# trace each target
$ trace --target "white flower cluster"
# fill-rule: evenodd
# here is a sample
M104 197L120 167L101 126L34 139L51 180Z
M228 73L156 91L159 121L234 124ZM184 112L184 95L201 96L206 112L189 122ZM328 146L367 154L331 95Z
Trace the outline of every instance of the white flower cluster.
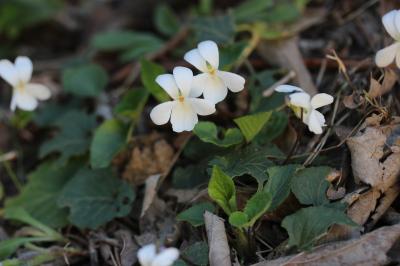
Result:
M47 100L51 95L49 88L43 85L35 83L30 83L31 78L33 70L33 65L31 60L28 57L20 56L16 58L16 59L14 64L8 60L0 60L0 77L4 79L8 83L12 86L13 90L13 94L10 106L11 110L13 110L17 107L23 110L31 111L35 109L38 105L38 100Z
M140 248L137 255L139 262L141 266L171 266L174 262L179 256L179 250L175 248L167 248L161 249L157 254L157 250L156 245L152 244L149 244Z
M394 61L399 69L400 67L400 10L393 10L385 14L382 18L382 22L385 28L388 33L395 41L394 43L389 46L378 51L375 58L376 65L379 67L385 67L389 65Z
M289 97L290 101L290 106L294 111L297 117L299 117L308 127L310 131L316 134L320 134L323 132L322 127L326 126L324 117L322 113L315 109L328 105L332 103L334 99L331 95L325 93L321 93L317 94L311 98L309 94L305 92L300 88L290 85L279 85L275 90L279 92L290 93Z
M198 115L210 115L216 111L215 104L225 99L227 95L228 89L235 93L243 90L245 82L244 78L234 73L219 70L219 51L216 43L212 41L204 41L198 44L197 48L190 51L185 54L184 59L202 72L194 77L191 70L185 67L175 67L172 74L164 74L160 75L156 78L156 82L164 89L173 100L158 105L151 111L150 116L153 122L159 126L171 121L173 131L178 132L187 131L191 131L198 122ZM199 98L202 94L205 98Z

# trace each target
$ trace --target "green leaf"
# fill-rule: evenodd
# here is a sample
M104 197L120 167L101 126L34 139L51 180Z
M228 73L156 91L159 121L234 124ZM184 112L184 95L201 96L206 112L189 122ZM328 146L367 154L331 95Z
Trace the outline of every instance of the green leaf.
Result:
M274 164L267 158L276 156L279 151L273 146L266 146L262 147L251 145L245 148L238 151L233 152L225 156L218 156L209 162L209 166L217 165L228 175L232 177L236 177L248 174L257 179L257 180L261 186L267 178L266 172L268 168Z
M225 15L221 16L209 17L204 17L198 18L194 20L192 26L197 38L196 38L198 42L208 40L212 40L217 43L222 44L232 42L235 32L234 23L233 19L231 15Z
M24 245L28 243L31 243L37 241L43 240L43 238L41 237L17 237L15 238L7 239L0 241L0 260L2 261L6 259L14 253L19 247Z
M199 122L195 127L193 131L195 135L196 135L204 142L211 143L217 146L222 147L229 147L240 143L243 141L243 137L239 129L235 128L231 128L226 131L224 135L223 139L218 138L218 131L217 127L214 123L210 122Z
M268 180L264 188L264 191L269 192L272 198L271 206L270 207L270 211L275 210L279 205L283 203L285 199L289 196L290 192L291 182L296 170L301 165L286 165L282 166L275 166L268 168L267 173L268 171Z
M233 15L235 19L235 21L240 22L246 22L253 19L254 17L255 16L264 11L273 4L273 0L249 0L245 1L233 9Z
M108 167L114 157L118 152L122 150L126 143L128 129L126 126L116 119L111 119L106 121L96 129L91 145L90 150L90 160L92 168L101 168Z
M174 266L188 266L188 264L184 261L182 259L178 259L171 265Z
M172 178L173 180L173 187L179 189L191 189L200 185L208 183L209 177L206 170L208 164L208 160L203 160L198 163L190 165L183 167L178 167L174 170Z
M258 191L248 200L244 209L244 213L246 213L248 217L248 221L247 226L249 227L253 226L258 219L268 210L271 204L271 197L270 193L263 191Z
M204 220L203 216L205 211L208 211L212 213L216 210L215 209L214 205L208 202L203 202L205 203L200 203L193 206L178 214L176 218L179 221L184 221L189 222L192 226L197 227L204 224Z
M220 51L220 68L224 70L229 71L232 66L240 57L245 48L248 46L248 43L244 41L239 41L241 42L237 42L221 47Z
M23 208L21 207L17 207L13 208L8 208L4 213L4 218L21 222L31 226L41 231L41 234L45 234L42 236L46 236L54 241L60 240L63 240L63 236L56 231L51 228L33 217Z
M131 205L135 197L135 194L130 185L114 176L111 169L100 169L96 170L82 169L69 181L59 195L58 204L62 207L68 207L70 210L69 221L80 228L89 228L94 229L110 221L116 217L122 217L128 215L131 209Z
M165 71L163 67L157 64L143 59L142 61L141 59L141 80L146 89L160 102L170 101L170 98L166 92L157 84L155 80L158 75L165 73Z
M131 90L126 93L122 99L116 106L114 109L115 113L129 118L135 121L137 121L141 115L144 107L147 101L149 94L148 90L147 90L143 88L139 88L137 89Z
M81 165L80 163L71 163L61 167L51 162L47 162L42 164L33 172L28 177L28 183L23 188L20 194L13 198L8 199L5 204L5 211L7 212L12 209L17 208L23 208L30 213L32 217L49 226L55 228L61 228L67 224L67 209L59 208L56 203L59 194L64 186L76 172Z
M118 30L114 31L102 32L95 35L91 41L91 46L96 49L102 51L112 51L128 49L134 45L137 38L137 34L132 31L127 31Z
M287 126L288 122L288 116L286 113L273 111L270 120L266 124L261 130L258 135L254 138L253 142L254 142L260 145L264 145L271 142L282 134L285 130Z
M202 266L207 266L209 261L208 260L208 245L206 242L201 241L197 242L196 242L183 250L182 253L183 257L187 258L193 265Z
M249 220L249 218L247 214L241 211L235 211L229 215L229 223L233 226L240 228L246 227L247 224Z
M244 116L234 119L234 121L238 126L242 132L247 142L249 142L259 133L266 123L270 120L272 112L264 112L260 113L249 115Z
M255 77L258 84L257 85L253 84L249 84L249 90L251 99L250 106L250 112L255 113L275 110L276 109L285 104L285 94L281 93L274 93L268 97L260 97L266 88L271 87L277 80L276 75L282 73L276 70L265 70L256 74Z
M157 52L158 51L163 48L164 44L162 40L155 36L151 34L146 33L142 33L144 36L140 39L136 41L134 46L131 48L125 51L120 55L119 59L124 62L128 62L130 61L139 59L151 53Z
M315 207L304 208L291 215L285 217L282 223L282 225L287 231L289 235L289 239L288 246L296 246L300 249L307 249L311 247L319 237L327 231L329 227L335 224L343 224L351 226L357 226L346 214L339 210L323 206L319 206Z
M62 76L62 81L64 90L78 96L98 96L105 88L108 82L108 75L106 71L100 66L95 64L87 64L83 65L70 67L64 70Z
M227 215L234 211L236 211L237 207L236 202L236 191L234 183L231 177L227 176L224 172L222 172L218 166L214 166L212 171L212 175L208 187L208 193L211 198L222 208Z
M257 191L247 202L242 213L241 211L234 212L229 216L229 220L230 224L236 227L241 228L245 228L252 227L259 218L269 209L271 202L271 195L267 192L261 191Z
M164 42L154 34L145 32L125 31L117 30L119 31L111 31L97 34L92 40L91 46L100 51L121 51L120 60L125 62L130 61L134 59L138 59L150 53L160 50L163 46Z
M171 36L175 34L179 29L179 21L177 17L169 6L165 4L159 4L156 8L154 18L154 23L158 31L168 36Z
M58 152L61 155L58 160L58 164L64 164L70 157L74 156L83 155L88 149L90 145L90 136L93 129L96 125L95 116L86 114L86 113L74 110L66 113L53 124L61 130L56 136L42 144L40 148L39 155L42 158L54 152Z
M42 0L38 1L24 0L15 0L11 1L0 1L0 34L13 39L17 37L22 33L24 29L29 29L38 24L49 20L61 10L63 6L63 1L59 0ZM3 42L4 46L8 42ZM13 43L10 40L9 43Z
M331 168L327 167L311 167L309 168L303 169L296 172L295 176L292 180L291 188L297 199L303 204L308 205L312 205L316 206L325 204L330 203L326 196L326 192L329 186L329 182L325 179L331 170Z

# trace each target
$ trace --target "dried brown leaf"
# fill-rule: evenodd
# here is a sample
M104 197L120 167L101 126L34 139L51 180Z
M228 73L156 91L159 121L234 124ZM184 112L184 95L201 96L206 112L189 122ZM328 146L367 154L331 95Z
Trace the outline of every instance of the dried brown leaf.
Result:
M391 91L393 88L397 80L397 75L395 71L389 68L386 68L384 73L384 77L381 85L378 81L371 77L370 82L370 87L368 93L369 97L374 98L376 98L385 94Z
M394 185L400 172L400 153L387 153L386 150L387 146L386 145L387 138L394 129L395 125L388 125L390 126L374 127L367 127L364 132L360 131L356 136L348 138L346 141L351 153L352 165L353 174L356 180L360 180L365 183L382 191L386 191L390 187Z
M144 183L149 176L157 174L163 174L168 171L173 160L175 151L170 144L159 136L152 134L139 142L135 143L131 151L130 158L126 165L122 175L123 178L134 185L140 185Z
M157 191L157 186L161 176L161 174L157 174L151 176L146 179L145 184L144 201L143 199L142 209L140 217L143 217L153 202L155 197L156 197Z
M206 211L204 215L205 225L207 233L209 248L209 260L211 266L230 266L232 265L230 257L230 251L228 243L223 219L207 211Z
M358 265L385 265L390 262L390 258L387 255L388 252L400 237L400 224L396 225L383 227L365 235L360 238L351 240L338 242L317 247L312 252L303 252L296 255L280 258L276 260L262 262L252 265L255 266L268 266L283 265L287 266L298 265L316 266L351 265L353 266Z

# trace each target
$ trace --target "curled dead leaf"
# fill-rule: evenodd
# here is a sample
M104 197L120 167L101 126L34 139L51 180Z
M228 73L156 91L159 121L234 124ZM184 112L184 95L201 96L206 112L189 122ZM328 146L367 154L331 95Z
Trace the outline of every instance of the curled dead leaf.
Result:
M206 228L209 247L209 260L211 266L230 266L232 265L230 257L230 251L227 239L226 232L223 219L207 211L204 214L205 226Z
M296 255L280 258L275 260L262 262L251 265L254 266L280 266L305 265L312 266L351 265L385 265L391 261L390 257L387 254L398 240L400 237L400 224L391 226L383 227L365 235L357 239L348 240L320 246L309 252L303 252Z
M343 105L349 109L355 109L357 108L365 102L365 100L363 96L358 91L354 91L351 95L348 95L343 98Z
M386 68L385 70L383 79L382 84L377 80L371 77L370 82L370 87L368 92L368 96L371 98L376 98L385 94L391 91L393 88L397 80L397 75L395 71L389 68Z
M361 131L355 136L348 138L346 142L350 150L351 154L352 166L353 174L356 180L360 180L365 183L382 191L385 191L396 183L400 170L400 153L395 153L388 149L386 144L388 136L399 126L397 125L387 125L389 126L373 127L368 127L363 131Z

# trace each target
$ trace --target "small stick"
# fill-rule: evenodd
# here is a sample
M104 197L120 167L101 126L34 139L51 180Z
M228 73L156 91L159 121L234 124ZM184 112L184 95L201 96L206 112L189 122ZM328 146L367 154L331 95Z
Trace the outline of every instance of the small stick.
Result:
M283 85L287 83L296 76L296 75L295 71L291 70L291 71L275 83L270 87L267 89L263 91L262 95L263 97L267 97L271 95L272 93L278 86Z
M15 151L12 151L8 152L4 154L0 155L0 162L10 161L15 159L17 156L17 152Z

